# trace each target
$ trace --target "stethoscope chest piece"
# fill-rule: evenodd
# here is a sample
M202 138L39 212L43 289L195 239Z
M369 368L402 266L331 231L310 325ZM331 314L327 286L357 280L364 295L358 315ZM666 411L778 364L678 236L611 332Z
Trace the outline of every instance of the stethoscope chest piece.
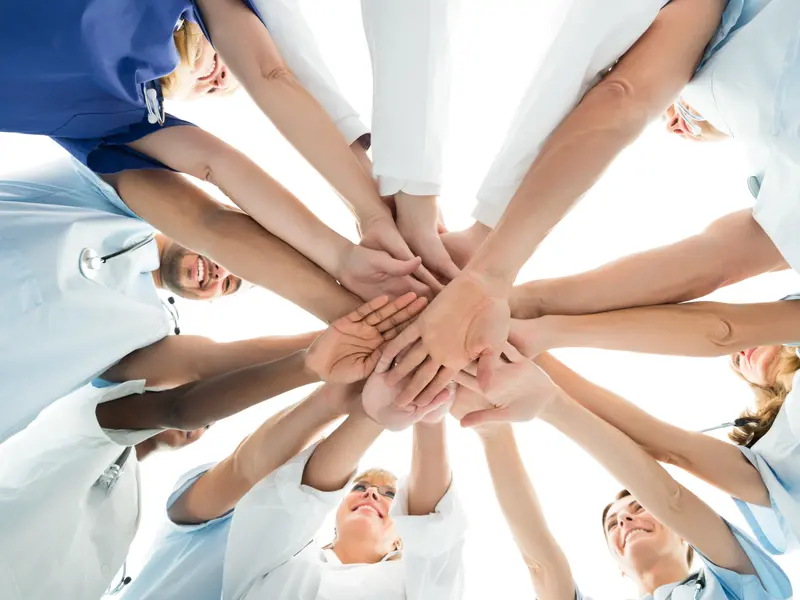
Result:
M102 259L97 252L90 248L84 248L79 255L79 270L83 276L90 280L94 280L96 277L103 263Z
M750 176L747 182L748 188L753 198L758 199L759 193L760 193L761 183L758 178L759 177L754 176Z

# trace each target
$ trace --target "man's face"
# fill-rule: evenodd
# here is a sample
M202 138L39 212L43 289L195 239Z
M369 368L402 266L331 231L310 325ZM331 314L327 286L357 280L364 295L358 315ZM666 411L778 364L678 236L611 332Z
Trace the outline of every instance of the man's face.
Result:
M605 534L609 549L622 570L629 577L636 578L636 574L650 570L669 556L680 563L686 561L687 546L680 537L659 522L631 496L629 495L615 501L610 507L604 521Z
M717 129L706 120L692 107L681 98L666 110L664 117L667 131L693 141L719 141L728 139L727 135ZM697 120L693 116L699 117Z
M211 260L172 242L163 254L159 270L163 285L172 292L184 298L191 299L207 300L229 295L235 293L241 288L242 280Z

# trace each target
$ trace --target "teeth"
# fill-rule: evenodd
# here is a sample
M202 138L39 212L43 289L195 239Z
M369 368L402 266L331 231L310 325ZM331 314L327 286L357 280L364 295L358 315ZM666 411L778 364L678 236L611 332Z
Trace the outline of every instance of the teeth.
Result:
M198 262L197 275L198 283L202 283L204 276L205 267L204 263L202 259L199 259Z
M623 545L627 544L629 540L634 534L642 532L647 532L643 529L631 529L625 536Z
M380 517L380 516L376 509L371 506L367 505L361 505L363 506L359 506L356 510L365 509L367 509L371 511L375 514Z
M216 54L213 59L212 63L208 71L204 74L202 76L203 79L209 76L213 73L216 68L217 64L217 59Z

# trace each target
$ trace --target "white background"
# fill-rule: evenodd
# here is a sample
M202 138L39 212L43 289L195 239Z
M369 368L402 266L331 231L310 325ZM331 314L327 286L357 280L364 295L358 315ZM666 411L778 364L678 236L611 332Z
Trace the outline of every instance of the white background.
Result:
M580 272L624 255L689 236L717 217L752 204L746 185L747 172L734 144L701 145L669 137L660 123L651 127L614 165L578 207L556 229L520 274L520 281ZM549 8L540 0L505 0L501 3L478 0L462 0L464 11L459 30L451 36L456 60L445 188L441 200L448 226L454 231L471 223L469 216L480 181L501 142L517 102L552 32ZM517 426L521 450L555 536L566 551L579 586L598 600L636 596L636 590L621 576L607 552L600 524L600 512L620 487L574 444L541 423ZM749 390L729 370L724 359L675 358L589 350L556 353L580 373L640 404L658 417L687 428L699 428L735 418L752 399ZM452 466L471 519L466 557L468 599L481 600L501 594L513 598L533 598L531 584L494 499L481 449L474 435L449 422ZM326 184L282 138L242 91L231 98L206 100L170 109L206 128L247 153L313 209L330 226L355 240L355 229L349 213ZM130 556L129 571L136 577L163 517L165 499L178 476L200 463L219 460L268 415L309 393L310 388L289 393L215 426L199 443L180 452L154 456L144 464L144 517ZM209 304L180 302L181 331L227 341L264 335L297 333L322 327L313 317L266 291L256 290ZM306 0L308 17L340 86L368 124L371 97L369 63L361 26L358 1ZM715 294L713 299L734 302L769 301L800 290L800 280L794 272L759 277ZM0 139L0 168L6 172L61 153L50 141L5 134ZM409 468L410 436L403 434L385 434L366 455L362 467L380 465L401 475ZM672 472L732 522L745 527L731 499L681 472ZM777 559L800 587L800 557ZM328 542L333 530L321 531L319 541Z

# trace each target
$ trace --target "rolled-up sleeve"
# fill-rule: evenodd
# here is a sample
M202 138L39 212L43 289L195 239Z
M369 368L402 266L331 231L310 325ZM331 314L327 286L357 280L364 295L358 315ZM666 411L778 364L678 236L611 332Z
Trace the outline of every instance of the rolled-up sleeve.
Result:
M460 0L362 0L362 17L372 62L373 76L373 107L372 130L374 176L379 180L381 195L386 196L402 191L414 195L438 195L441 189L443 170L443 153L448 129L451 71L450 33L454 27Z
M490 227L495 226L548 138L577 105L583 97L647 30L655 19L666 0L650 0L638 2L615 2L611 5L594 0L570 0L561 14L558 32L555 36L519 105L506 138L478 193L478 203L472 217Z
M356 110L348 103L327 66L298 0L253 0L252 3L281 53L286 64L300 83L316 99L329 115L349 144L363 138L368 140L369 129L362 121Z
M403 562L406 575L406 593L408 600L457 600L463 597L465 575L463 557L467 519L453 482L432 513L422 516L408 516L408 495L406 482L400 482L398 494L394 501L390 512L399 536L403 542Z
M235 600L243 597L254 583L288 561L314 540L315 534L328 514L336 508L346 494L347 486L334 492L322 492L301 483L306 464L316 448L315 444L290 461L252 488L236 506L229 535L223 575L223 599Z

